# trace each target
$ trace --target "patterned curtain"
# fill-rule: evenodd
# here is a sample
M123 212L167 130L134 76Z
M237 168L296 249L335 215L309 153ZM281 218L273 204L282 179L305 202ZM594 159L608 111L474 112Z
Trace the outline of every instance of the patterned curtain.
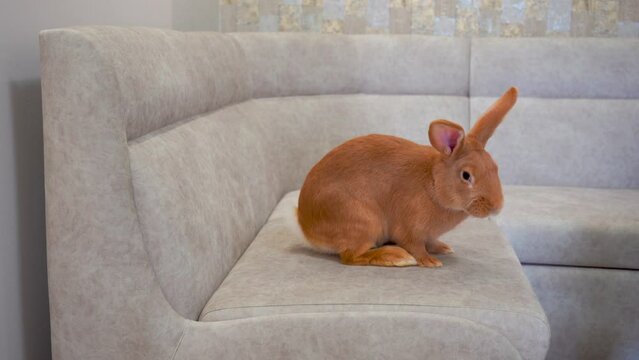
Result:
M639 0L220 0L220 25L222 31L263 31L267 32L288 31L361 34L368 33L431 34L445 36L556 36L639 37Z

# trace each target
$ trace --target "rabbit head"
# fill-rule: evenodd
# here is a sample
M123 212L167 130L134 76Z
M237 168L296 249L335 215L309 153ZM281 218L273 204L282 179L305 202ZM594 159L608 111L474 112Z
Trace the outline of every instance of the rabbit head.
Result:
M498 213L503 205L503 196L496 163L485 149L486 143L509 110L513 107L517 99L518 90L513 87L507 91L484 113L480 117L467 135L461 126L446 120L436 120L431 123L429 129L429 138L432 146L439 151L439 158L433 165L432 169L434 193L435 200L441 205L452 210L462 210L474 217L484 217Z

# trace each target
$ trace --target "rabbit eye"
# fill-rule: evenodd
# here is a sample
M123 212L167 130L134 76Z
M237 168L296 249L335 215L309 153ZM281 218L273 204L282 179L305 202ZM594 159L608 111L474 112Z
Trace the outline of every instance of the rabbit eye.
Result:
M471 182L471 178L472 178L471 174L467 171L462 171L461 176L463 180L467 182Z

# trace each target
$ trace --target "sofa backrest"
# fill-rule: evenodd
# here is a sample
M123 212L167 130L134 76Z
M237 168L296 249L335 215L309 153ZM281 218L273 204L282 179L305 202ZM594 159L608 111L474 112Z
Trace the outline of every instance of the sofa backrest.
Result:
M244 51L253 83L253 98L266 97L364 93L369 94L396 94L444 95L467 96L469 75L469 39L400 35L395 36L361 35L344 36L340 35L277 33L238 33L232 34Z
M203 306L259 230L283 194L300 187L307 171L324 153L350 137L375 132L395 134L426 143L428 121L438 118L451 118L468 127L469 40L413 36L400 37L190 33L141 28L85 27L50 31L42 34L45 125L48 241L52 304L63 306L72 297L81 300L87 277L74 272L94 272L96 261L102 268L121 268L123 263L145 265L128 250L143 249L163 294L174 309L185 318L196 319ZM91 281L91 285L124 292L132 278L110 274L109 280ZM69 260L78 264L72 272L66 264ZM136 282L133 297L142 287Z
M471 123L508 86L519 86L520 99L487 147L499 164L502 181L509 184L619 188L639 188L639 140L639 45L639 39L588 39L532 38L508 39L478 38L472 40L471 55L470 113Z

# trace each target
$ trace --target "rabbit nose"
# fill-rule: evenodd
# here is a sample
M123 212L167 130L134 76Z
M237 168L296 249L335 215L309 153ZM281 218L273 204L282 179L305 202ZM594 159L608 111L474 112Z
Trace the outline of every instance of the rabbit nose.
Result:
M498 197L497 199L492 201L491 203L492 203L491 215L498 215L502 209L503 207L503 197Z
M491 213L492 215L496 215L500 212L503 207L504 197L503 199L503 194L500 187L498 191L494 193L491 197L492 197L491 202L492 206Z

